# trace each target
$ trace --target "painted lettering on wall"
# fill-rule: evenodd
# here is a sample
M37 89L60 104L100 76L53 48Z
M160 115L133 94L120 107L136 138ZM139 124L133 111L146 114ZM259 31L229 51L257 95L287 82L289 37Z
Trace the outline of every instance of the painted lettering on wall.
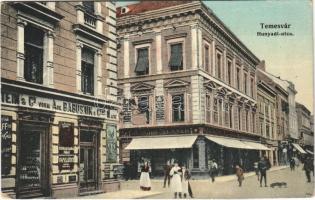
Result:
M9 116L2 115L1 118L1 173L2 175L6 175L10 174L11 166L12 146L12 118L13 117Z

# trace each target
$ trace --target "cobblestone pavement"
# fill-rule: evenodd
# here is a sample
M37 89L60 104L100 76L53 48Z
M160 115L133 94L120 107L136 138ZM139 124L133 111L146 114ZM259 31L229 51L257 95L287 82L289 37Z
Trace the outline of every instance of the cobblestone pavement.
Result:
M210 179L196 180L191 180L191 184L194 195L194 198L217 198L215 199L224 198L281 198L296 197L294 198L303 197L312 197L314 193L314 178L312 175L312 183L306 183L306 177L301 166L299 168L291 172L289 168L276 167L269 171L267 175L268 187L260 187L257 177L253 172L247 173L245 175L245 179L242 187L239 187L235 175L218 177L214 183L210 183ZM106 193L95 195L81 197L79 198L98 199L128 199L132 198L163 199L169 199L174 197L169 188L163 188L163 180L159 179L151 179L152 191L141 191L139 188L139 180L135 180L123 181L121 184L121 190L116 192ZM268 186L275 182L287 182L287 187L277 188L279 187L272 188Z

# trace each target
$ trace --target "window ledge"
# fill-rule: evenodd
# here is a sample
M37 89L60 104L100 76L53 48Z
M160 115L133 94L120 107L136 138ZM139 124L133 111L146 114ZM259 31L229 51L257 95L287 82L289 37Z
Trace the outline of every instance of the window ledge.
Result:
M108 37L102 34L97 32L95 29L83 24L74 24L73 27L74 32L77 34L82 35L82 36L92 40L98 43L106 43L109 39Z
M57 23L62 19L65 17L45 6L35 2L31 2L25 3L21 2L12 3L14 4L12 5L17 9L24 12L34 16L38 16L39 18L44 19L53 23Z

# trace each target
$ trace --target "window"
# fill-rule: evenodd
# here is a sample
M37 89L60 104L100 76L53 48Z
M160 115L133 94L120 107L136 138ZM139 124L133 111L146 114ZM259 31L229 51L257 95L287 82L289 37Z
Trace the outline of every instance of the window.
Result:
M217 53L217 64L216 62L217 71L216 69L217 74L216 72L217 78L221 78L221 62L222 64L221 59L221 54Z
M146 123L148 124L150 123L149 114L150 114L149 111L149 96L140 96L138 99L138 108L139 112L145 114L146 119Z
M238 122L239 126L239 130L241 130L241 109L239 106L238 111L238 121L239 123Z
M25 80L31 82L42 84L43 82L43 55L44 51L43 48L44 32L41 30L31 26L27 26L26 28L25 26L25 42L24 46L25 54L24 75Z
M141 48L137 49L137 61L135 69L135 73L138 75L145 75L149 73L149 61L148 48Z
M255 79L251 78L251 89L250 93L251 91L251 96L254 97L254 80Z
M260 134L263 136L264 135L263 130L263 120L261 118L260 123Z
M95 52L89 48L83 47L82 51L81 64L81 91L85 94L89 94L93 95L94 89L94 56Z
M255 117L255 113L252 113L252 131L255 132L255 129L256 125L255 127L256 122L255 124L256 120Z
M228 80L228 84L231 85L232 81L231 73L232 69L232 64L230 60L228 60L227 63L227 72L228 78L227 76Z
M184 95L182 94L178 95L173 95L172 98L172 109L173 121L176 122L184 121L185 118L184 117L185 112L184 111Z
M172 71L183 70L183 47L182 43L179 43L175 44L171 44L170 47L170 55L169 66L171 70Z
M216 125L218 122L218 101L215 97L213 104L213 121Z
M248 112L246 109L245 116L245 125L246 131L249 131L249 126L248 128L249 122L248 124L249 117L248 116Z
M210 122L211 114L211 100L210 95L206 95L206 122Z
M269 104L267 101L265 104L265 114L268 119L269 117Z
M266 137L269 138L270 136L270 131L269 133L270 129L270 125L268 123L266 126Z
M244 87L243 85L244 89L244 93L247 94L247 75L248 74L244 73Z
M240 90L240 68L237 68L237 75L236 73L237 78L236 76L237 80L236 85L237 83L237 89Z
M228 103L224 103L224 117L225 125L226 127L230 127L230 122L231 124L229 115L230 114L229 109L229 104Z
M209 68L210 68L209 52L209 46L207 45L205 45L205 69L209 74L210 70Z
M232 106L230 106L229 109L229 119L230 123L229 121L230 128L233 128L233 124L232 120L233 122L232 110Z
M95 11L94 6L94 1L83 1L82 3L85 10L87 12L91 14L94 14Z

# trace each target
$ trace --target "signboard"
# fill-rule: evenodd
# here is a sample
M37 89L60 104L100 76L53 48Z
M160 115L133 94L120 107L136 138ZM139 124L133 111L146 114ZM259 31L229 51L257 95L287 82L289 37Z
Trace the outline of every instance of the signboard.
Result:
M113 109L109 109L109 106L104 103L101 103L95 99L94 105L87 105L74 102L60 100L51 98L41 97L31 95L11 93L2 91L2 103L5 104L13 105L30 108L39 109L57 112L69 113L78 115L89 116L104 118L116 119L118 115L117 114L117 110Z
M131 116L132 112L131 107L131 100L129 99L124 99L123 102L123 122L131 122Z
M58 165L59 171L66 170L72 170L74 165L74 126L72 123L64 122L60 122L59 127L59 147L58 152L59 156L58 161Z
M1 128L2 126L1 133L1 175L6 175L10 174L11 169L11 165L12 145L12 117L3 115L1 117Z
M164 97L162 96L156 96L156 120L164 120L165 118L164 109L165 105L164 104Z
M116 126L112 125L108 125L107 127L106 136L106 148L107 158L107 162L117 162L117 135Z

